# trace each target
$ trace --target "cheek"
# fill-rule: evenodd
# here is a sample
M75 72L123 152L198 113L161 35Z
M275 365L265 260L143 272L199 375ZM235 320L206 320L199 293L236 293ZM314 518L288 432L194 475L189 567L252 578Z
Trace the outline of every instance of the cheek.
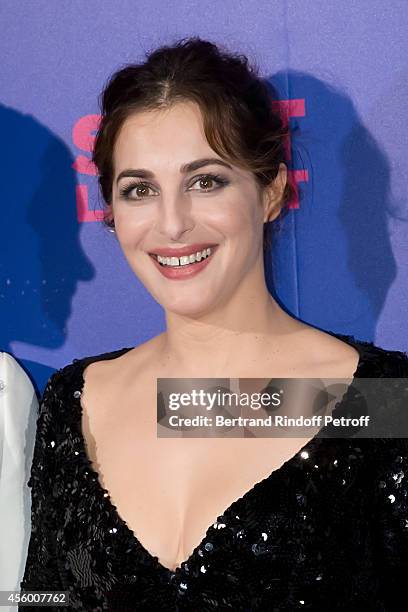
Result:
M123 248L138 247L148 233L151 224L150 215L147 215L141 211L133 211L135 210L129 212L119 211L115 213L115 226L118 239Z
M248 240L252 242L255 236L259 233L262 226L262 217L257 202L251 201L251 197L248 196L248 199L238 198L229 202L228 206L223 206L218 213L217 217L213 219L214 226L218 227L220 231L225 237L233 239L235 237L242 241Z

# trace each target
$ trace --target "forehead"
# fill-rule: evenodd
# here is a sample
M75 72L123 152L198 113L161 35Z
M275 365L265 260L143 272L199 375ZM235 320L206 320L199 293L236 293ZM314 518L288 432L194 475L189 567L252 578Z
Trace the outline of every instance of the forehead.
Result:
M214 153L205 137L201 112L197 104L188 101L176 103L170 107L161 109L135 112L126 119L121 127L115 144L114 157L119 165L134 164L139 160L145 163L152 162L157 163L162 159L174 159L177 163L192 159L197 155Z

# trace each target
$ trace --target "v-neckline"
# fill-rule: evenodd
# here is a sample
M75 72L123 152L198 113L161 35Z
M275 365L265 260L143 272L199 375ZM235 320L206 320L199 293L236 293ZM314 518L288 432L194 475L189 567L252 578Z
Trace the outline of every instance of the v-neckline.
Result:
M74 361L79 369L76 377L75 394L73 394L73 400L78 412L78 435L83 452L78 455L78 460L82 460L87 470L95 478L95 492L108 511L115 519L118 524L129 536L147 562L151 564L157 569L164 572L168 575L177 575L183 572L183 567L195 559L198 552L213 533L217 533L216 527L218 519L225 519L233 512L237 513L239 505L243 503L255 495L261 487L281 477L286 470L297 462L302 453L311 451L317 440L320 433L328 427L323 427L298 450L295 454L280 465L264 478L258 481L225 509L206 530L205 535L185 560L173 570L165 566L159 561L158 556L152 554L142 543L115 506L107 489L102 486L98 471L93 468L93 463L88 455L86 439L83 433L82 425L83 409L81 402L81 397L85 383L84 372L87 366L96 361L108 359L114 359L133 349L135 347L125 347L111 352ZM333 416L338 412L359 373L364 362L364 345L352 336L330 332L326 332L355 348L359 356L357 365L350 384L341 399L332 412Z

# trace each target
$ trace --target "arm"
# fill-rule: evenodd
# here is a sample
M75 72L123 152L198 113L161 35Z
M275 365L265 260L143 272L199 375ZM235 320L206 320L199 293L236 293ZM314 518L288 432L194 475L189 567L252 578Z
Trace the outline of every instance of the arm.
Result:
M56 392L56 374L53 374L47 384L39 408L33 459L30 478L27 484L31 489L31 531L24 574L20 585L22 590L63 590L57 564L55 512L57 506L57 500L53 498L53 488L55 464L54 459L54 454L56 446L56 419L58 407L58 402Z
M5 392L0 392L0 590L18 590L24 567L27 551L30 521L30 492L27 485L33 453L35 433L35 420L38 413L38 403L34 389L28 376L12 355L0 351L0 377L5 384Z

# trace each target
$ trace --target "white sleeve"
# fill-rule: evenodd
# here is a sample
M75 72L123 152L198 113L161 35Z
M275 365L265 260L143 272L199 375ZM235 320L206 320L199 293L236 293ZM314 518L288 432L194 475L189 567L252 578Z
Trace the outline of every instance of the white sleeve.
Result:
M0 352L0 590L20 590L20 583L24 570L31 530L31 501L30 490L27 485L29 479L34 447L38 403L32 383L23 369L11 355L5 352ZM2 607L5 612L16 610L16 606L8 608Z

